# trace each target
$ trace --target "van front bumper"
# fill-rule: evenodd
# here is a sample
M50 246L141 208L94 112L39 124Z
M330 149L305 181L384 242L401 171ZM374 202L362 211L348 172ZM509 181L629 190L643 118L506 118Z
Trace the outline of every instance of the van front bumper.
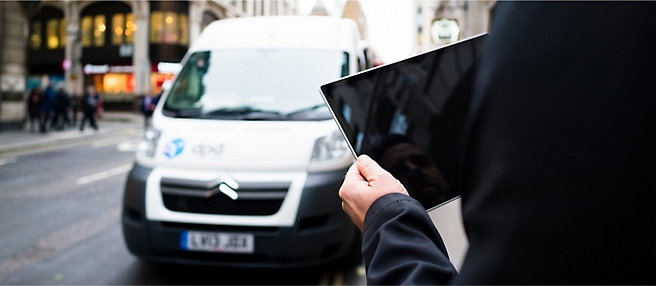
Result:
M123 205L122 222L124 237L129 250L137 256L147 260L178 263L242 267L258 267L269 268L310 266L324 264L346 256L359 249L358 230L341 208L341 200L337 194L347 169L335 171L308 174L305 184L294 225L290 227L266 226L243 226L185 223L147 220L145 213L145 192L147 179L152 169L135 164L128 177L125 189ZM249 254L199 252L183 250L180 246L180 234L184 231L196 231L226 233L251 233L254 238L254 252Z

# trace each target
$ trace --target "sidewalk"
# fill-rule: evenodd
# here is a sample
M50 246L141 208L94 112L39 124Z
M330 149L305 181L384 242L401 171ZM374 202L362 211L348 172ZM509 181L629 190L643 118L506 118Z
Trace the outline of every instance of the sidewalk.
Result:
M84 132L79 131L79 117L77 126L68 128L62 131L50 131L45 134L35 131L29 131L29 124L27 129L0 132L0 157L25 153L37 150L43 150L60 146L93 141L102 138L108 138L135 134L143 132L143 116L137 113L123 112L107 112L97 121L99 128L97 132L86 124Z

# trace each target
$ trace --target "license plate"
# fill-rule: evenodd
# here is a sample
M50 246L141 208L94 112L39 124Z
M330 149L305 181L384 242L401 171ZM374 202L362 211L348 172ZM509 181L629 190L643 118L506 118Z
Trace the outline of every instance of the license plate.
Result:
M253 234L235 233L220 233L206 232L184 231L180 235L180 245L182 249L193 251L222 252L233 253L253 253L254 249L254 238Z

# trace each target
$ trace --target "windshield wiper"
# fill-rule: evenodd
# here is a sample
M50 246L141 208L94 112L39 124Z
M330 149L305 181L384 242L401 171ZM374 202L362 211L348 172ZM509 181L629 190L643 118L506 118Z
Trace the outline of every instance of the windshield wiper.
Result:
M195 109L183 110L173 110L163 109L163 114L167 116L175 117L176 118L197 118L201 115L200 110Z
M285 114L285 117L289 118L297 116L301 114L305 114L306 113L311 112L318 109L322 107L327 107L325 103L321 103L316 105L304 108Z
M204 117L208 117L212 118L217 117L228 117L243 120L275 120L280 119L281 115L279 112L275 111L257 109L247 106L241 106L243 107L226 108L222 108L205 112L201 115Z

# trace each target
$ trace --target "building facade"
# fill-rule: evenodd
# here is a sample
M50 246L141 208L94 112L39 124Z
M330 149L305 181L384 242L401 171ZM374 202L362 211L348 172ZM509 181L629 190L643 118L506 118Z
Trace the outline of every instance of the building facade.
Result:
M25 50L26 66L26 92L37 86L43 86L50 82L56 83L63 82L70 94L81 95L85 86L93 85L105 100L105 109L133 109L139 98L146 94L156 94L160 92L162 84L175 74L186 51L203 29L213 21L233 17L276 15L293 15L298 13L297 0L231 0L155 1L58 1L39 1L32 13L26 17L27 46Z
M24 55L27 40L24 33L23 25L26 21L23 11L23 7L18 2L0 1L0 131L10 129L14 129L22 127L22 121L26 113L25 103L24 99L26 88L25 84L26 68L26 59Z
M142 0L122 1L43 0L39 1L0 1L0 130L21 129L26 116L25 102L27 93L37 86L43 87L49 83L63 83L70 94L81 95L86 85L94 85L106 101L106 108L133 109L139 97L159 92L163 82L172 77L179 67L179 63L187 49L206 26L213 21L233 17L298 14L298 0L204 0L182 1L146 1Z

